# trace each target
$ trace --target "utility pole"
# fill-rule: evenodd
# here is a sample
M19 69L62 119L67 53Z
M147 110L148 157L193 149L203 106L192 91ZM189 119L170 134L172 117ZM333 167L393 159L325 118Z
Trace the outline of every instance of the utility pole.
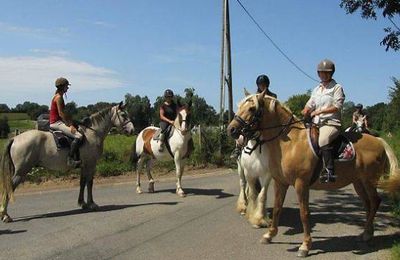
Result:
M225 110L225 95L227 89L228 95L228 117L229 123L232 119L231 116L233 112L233 106L232 83L231 58L231 42L230 38L229 5L229 0L222 0L222 9L223 13L222 16L222 29L221 52L221 77L220 81L221 85L220 98L220 126L222 130L223 126L223 117Z

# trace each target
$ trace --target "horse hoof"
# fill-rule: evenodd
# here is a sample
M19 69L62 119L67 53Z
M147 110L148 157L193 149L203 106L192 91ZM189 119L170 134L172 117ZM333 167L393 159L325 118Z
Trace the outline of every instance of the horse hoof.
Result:
M88 207L87 203L83 202L82 203L78 203L79 206L83 209L88 209Z
M186 197L186 195L182 189L180 189L176 191L176 194L181 197Z
M259 229L262 227L260 225L254 224L251 226L255 229Z
M142 194L142 191L140 187L137 187L136 190L137 195L138 194Z
M154 182L149 182L148 191L150 193L154 193L155 191L154 186Z
M13 222L13 219L7 214L6 214L2 217L2 221L5 223L9 223Z
M260 239L260 243L263 244L270 244L272 242L272 238L268 237L263 237Z
M95 203L94 202L88 205L88 209L92 211L97 211L99 208L99 206Z
M302 257L303 258L308 256L308 252L310 251L307 250L299 250L297 256L298 257Z
M240 215L242 216L246 215L246 211L240 211Z

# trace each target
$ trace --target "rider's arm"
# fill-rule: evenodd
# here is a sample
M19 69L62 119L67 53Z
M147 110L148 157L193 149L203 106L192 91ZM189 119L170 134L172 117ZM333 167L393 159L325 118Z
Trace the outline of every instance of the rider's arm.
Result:
M164 116L164 109L161 105L160 110L160 120L167 122L170 124L171 124L175 123L173 121L169 119Z
M355 124L357 120L356 116L353 112L352 121L354 124Z
M333 104L327 108L316 111L314 111L311 115L313 116L321 114L324 114L335 113L341 110L342 107L345 99L345 96L342 88L340 85L336 85L335 88L336 88L334 92L333 99Z

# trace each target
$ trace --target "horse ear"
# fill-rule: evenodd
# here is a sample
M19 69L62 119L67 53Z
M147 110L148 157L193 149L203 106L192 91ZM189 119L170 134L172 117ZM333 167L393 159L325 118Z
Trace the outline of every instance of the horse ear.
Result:
M245 87L244 89L244 93L245 97L249 96L250 95L250 91L249 93L248 91Z
M119 109L124 109L125 107L125 103L124 105L123 101L121 101L118 106Z
M264 99L264 97L266 93L266 88L265 90L258 94L257 96L259 103L262 103Z

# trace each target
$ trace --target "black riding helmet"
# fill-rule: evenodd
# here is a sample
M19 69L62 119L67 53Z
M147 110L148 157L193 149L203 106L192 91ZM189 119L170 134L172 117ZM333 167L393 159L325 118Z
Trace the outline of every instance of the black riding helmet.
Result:
M256 82L257 86L264 83L268 87L270 83L270 81L268 77L269 76L267 76L263 74L261 75L259 75L256 80Z
M164 92L164 96L165 98L168 97L173 97L174 95L173 91L170 89L166 89Z
M363 109L363 105L361 104L357 104L355 107L355 108L362 109Z

